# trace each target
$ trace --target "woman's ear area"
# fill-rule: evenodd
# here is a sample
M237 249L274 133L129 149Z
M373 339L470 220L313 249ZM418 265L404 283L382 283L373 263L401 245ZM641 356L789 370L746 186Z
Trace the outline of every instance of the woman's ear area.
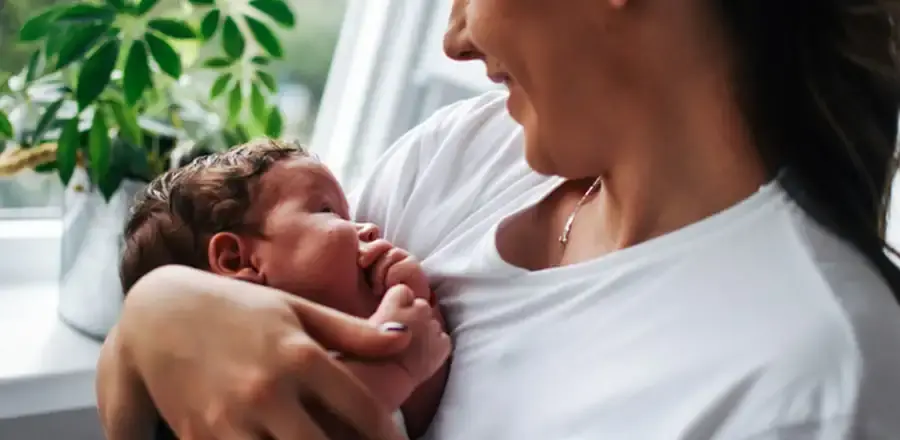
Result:
M219 232L212 236L208 243L207 261L210 272L218 275L263 285L263 277L258 268L258 262L253 253L253 246L249 239L231 232Z

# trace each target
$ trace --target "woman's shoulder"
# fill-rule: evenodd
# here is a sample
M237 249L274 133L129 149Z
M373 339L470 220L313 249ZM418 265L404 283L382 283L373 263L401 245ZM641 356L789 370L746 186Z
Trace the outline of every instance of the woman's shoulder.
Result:
M757 249L767 248L766 258L743 275L762 279L759 283L749 283L762 288L746 293L760 297L770 304L768 316L760 329L771 341L759 350L759 369L752 391L756 397L748 401L753 410L744 412L747 422L756 428L771 427L761 438L781 438L786 435L810 435L815 432L829 433L836 438L858 438L837 434L857 432L867 434L863 438L884 438L885 433L900 432L900 421L894 415L900 404L900 306L886 283L865 257L845 241L825 229L798 207L788 202L776 216L765 218L770 238Z

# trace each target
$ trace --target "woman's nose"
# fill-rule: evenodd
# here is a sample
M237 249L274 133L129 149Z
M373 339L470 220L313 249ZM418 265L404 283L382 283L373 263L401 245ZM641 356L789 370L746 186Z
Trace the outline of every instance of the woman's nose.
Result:
M454 0L448 27L443 40L443 48L445 53L448 57L457 61L468 61L482 59L483 57L478 49L472 42L469 36L465 11L466 0Z
M379 228L375 225L371 223L362 223L357 225L358 235L360 241L366 242L370 242L376 240L380 238L380 232Z

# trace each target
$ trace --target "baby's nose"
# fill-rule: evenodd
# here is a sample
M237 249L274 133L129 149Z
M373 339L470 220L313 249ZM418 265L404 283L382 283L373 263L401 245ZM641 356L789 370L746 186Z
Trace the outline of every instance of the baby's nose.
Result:
M381 238L379 228L375 225L371 223L361 223L356 225L357 227L359 240L365 242L370 242Z

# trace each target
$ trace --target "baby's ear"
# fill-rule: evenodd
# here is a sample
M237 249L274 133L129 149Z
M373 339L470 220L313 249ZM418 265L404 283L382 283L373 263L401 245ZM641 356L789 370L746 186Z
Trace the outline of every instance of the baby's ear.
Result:
M219 275L255 283L261 283L261 275L252 262L252 248L249 240L231 232L221 232L216 234L210 239L208 247L208 264L211 272Z

